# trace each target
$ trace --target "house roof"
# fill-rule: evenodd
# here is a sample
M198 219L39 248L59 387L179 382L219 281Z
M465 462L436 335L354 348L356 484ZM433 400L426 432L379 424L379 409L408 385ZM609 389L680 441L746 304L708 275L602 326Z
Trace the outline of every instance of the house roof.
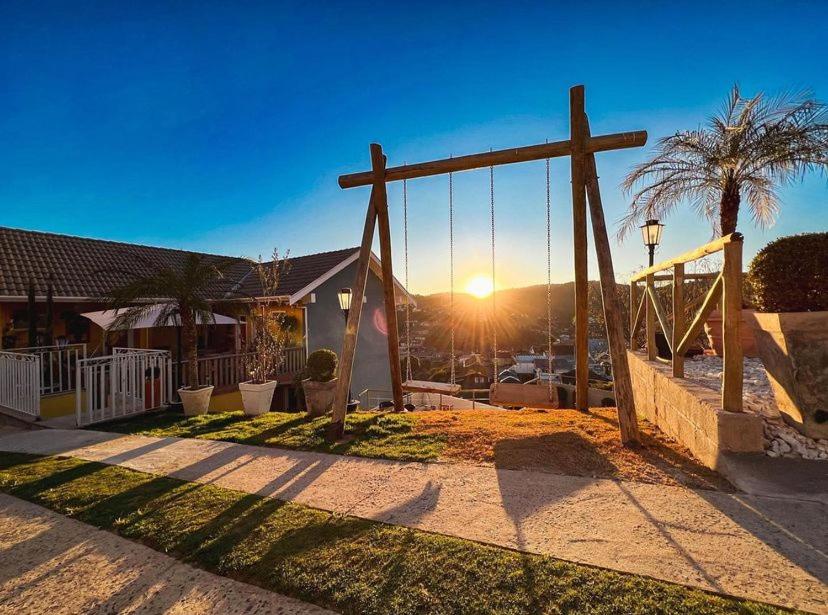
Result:
M0 227L0 297L26 297L30 281L34 284L36 296L45 296L51 278L55 298L95 299L105 296L112 288L125 282L148 261L167 266L180 266L190 252L179 250L50 233ZM290 297L293 303L324 281L331 271L342 268L355 259L358 247L344 249L290 258L290 270L283 277L274 295ZM218 262L228 262L225 280L210 291L212 298L218 299L244 296L261 297L263 293L259 279L248 260L213 254L195 253Z

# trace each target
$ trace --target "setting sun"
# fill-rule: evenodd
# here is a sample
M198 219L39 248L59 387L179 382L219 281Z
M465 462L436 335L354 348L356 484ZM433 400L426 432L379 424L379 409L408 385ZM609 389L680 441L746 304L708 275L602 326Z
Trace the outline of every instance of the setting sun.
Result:
M494 286L491 277L484 275L476 275L469 280L465 288L466 292L477 298L484 298L490 295L494 291Z

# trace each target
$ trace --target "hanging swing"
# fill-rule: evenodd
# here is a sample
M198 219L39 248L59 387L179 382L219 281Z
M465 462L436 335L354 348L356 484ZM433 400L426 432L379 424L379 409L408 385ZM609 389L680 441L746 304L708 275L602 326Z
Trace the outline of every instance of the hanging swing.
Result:
M453 195L452 174L449 173L449 224L450 246L450 273L451 299L450 304L451 356L451 365L450 382L425 381L412 379L411 356L410 301L406 301L406 379L402 384L402 390L407 393L422 393L454 396L460 392L461 386L456 384L455 373L454 330L454 313L453 236ZM408 289L408 234L407 211L407 183L404 179L403 185L404 241L405 284ZM442 408L442 399L439 404Z
M547 341L549 350L547 367L549 374L546 387L541 384L498 383L497 358L496 313L495 291L492 294L492 328L494 379L489 392L489 404L510 408L524 407L548 409L556 409L560 407L556 389L553 385L551 377L552 319L551 282L551 209L550 186L550 161L546 158L546 215L547 283ZM492 282L494 287L495 277L495 211L493 167L490 167L490 195Z

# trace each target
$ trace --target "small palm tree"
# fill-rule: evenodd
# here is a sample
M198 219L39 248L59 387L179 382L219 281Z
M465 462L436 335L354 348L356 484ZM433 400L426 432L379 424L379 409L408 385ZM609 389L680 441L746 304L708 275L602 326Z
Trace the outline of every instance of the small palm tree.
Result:
M110 329L129 328L148 314L157 304L141 303L153 298L162 300L162 307L155 321L155 326L165 326L180 321L182 336L182 349L187 361L188 384L191 389L198 388L197 326L199 322L206 324L215 322L209 299L210 292L224 278L224 273L235 261L229 259L221 261L197 254L187 253L180 268L143 260L141 273L119 271L129 277L127 282L111 290L106 300L107 309L120 310Z
M625 193L634 195L628 214L622 219L619 234L621 239L644 218L662 218L681 202L688 201L698 213L711 221L715 230L724 235L736 231L741 199L745 198L754 222L762 228L772 225L780 209L776 191L779 185L801 178L809 170L825 170L828 166L828 128L825 105L816 101L807 93L788 94L771 98L761 94L745 99L735 85L721 112L711 117L705 127L661 139L651 160L633 168L622 184Z

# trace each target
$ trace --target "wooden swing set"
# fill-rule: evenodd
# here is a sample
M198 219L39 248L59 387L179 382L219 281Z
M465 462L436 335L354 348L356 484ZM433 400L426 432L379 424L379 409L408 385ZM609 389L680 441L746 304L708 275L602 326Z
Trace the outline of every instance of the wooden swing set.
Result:
M352 370L375 229L378 226L385 312L388 331L388 348L394 408L398 411L404 410L404 392L415 392L454 395L461 390L454 377L453 254L453 210L452 173L489 167L492 232L492 272L494 277L494 166L546 159L547 199L547 315L550 316L551 258L551 235L549 159L570 156L574 232L576 409L588 411L588 289L586 208L589 203L614 380L615 395L622 443L632 446L640 443L622 324L622 308L616 292L615 278L600 193L594 153L643 146L648 138L645 130L592 137L585 111L583 85L570 88L570 140L561 141L386 168L386 159L379 144L370 144L372 170L338 177L342 189L371 185L372 189L365 221L351 303L343 341L330 435L337 439L342 437ZM450 271L451 275L451 382L443 383L411 380L410 355L406 364L407 378L403 381L392 262L391 238L386 187L387 182L402 181L405 223L406 283L408 268L407 231L407 179L449 174ZM494 383L491 393L493 404L535 407L557 407L550 377L548 387ZM407 305L406 336L411 335ZM548 317L547 334L551 344L551 321ZM497 349L496 336L493 332L493 350Z

